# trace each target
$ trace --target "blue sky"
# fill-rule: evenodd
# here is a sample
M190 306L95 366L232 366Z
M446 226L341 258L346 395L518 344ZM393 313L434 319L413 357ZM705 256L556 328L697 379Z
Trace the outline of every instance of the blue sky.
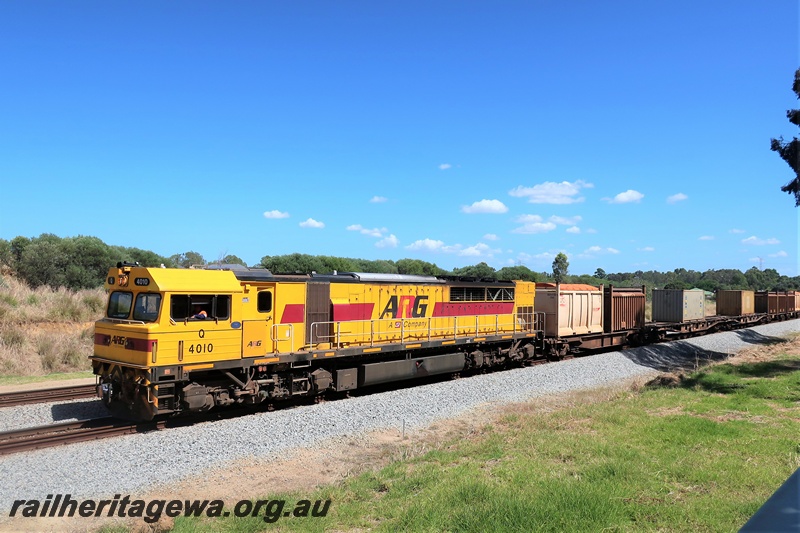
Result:
M793 178L790 168L769 148L770 137L798 135L784 111L800 106L790 88L798 62L798 4L797 0L694 2L583 1L417 2L1 2L0 15L0 239L54 233L61 236L94 235L111 244L141 247L165 255L194 250L210 260L232 253L255 265L263 256L297 252L374 259L419 258L449 269L485 261L496 268L518 264L547 271L559 250L569 255L571 272L738 268L759 265L797 276L800 211L779 187Z

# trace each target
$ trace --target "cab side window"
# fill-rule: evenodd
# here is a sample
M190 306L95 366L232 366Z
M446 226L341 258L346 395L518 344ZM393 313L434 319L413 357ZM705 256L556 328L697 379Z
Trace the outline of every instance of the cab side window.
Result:
M214 309L213 313L216 318L222 320L226 320L230 318L230 305L231 297L228 295L219 295L215 297L215 302Z
M273 306L272 291L263 291L258 293L257 306L258 312L264 313L268 313L272 311Z
M172 295L170 299L170 316L174 321L217 319L218 320L226 320L230 319L231 295Z

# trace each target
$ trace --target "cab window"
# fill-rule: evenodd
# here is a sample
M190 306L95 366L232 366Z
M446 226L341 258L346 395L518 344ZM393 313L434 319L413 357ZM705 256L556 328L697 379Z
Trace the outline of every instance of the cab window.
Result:
M106 317L120 319L127 319L130 313L132 301L132 293L120 291L116 291L111 293Z
M257 306L258 312L267 313L271 312L273 304L272 299L272 292L268 291L263 291L258 293Z
M135 320L139 320L147 322L152 322L157 320L160 308L161 299L161 295L156 293L141 293L137 296L133 317Z
M208 319L227 320L230 318L230 309L231 295L172 295L170 301L170 317L174 320L204 320Z

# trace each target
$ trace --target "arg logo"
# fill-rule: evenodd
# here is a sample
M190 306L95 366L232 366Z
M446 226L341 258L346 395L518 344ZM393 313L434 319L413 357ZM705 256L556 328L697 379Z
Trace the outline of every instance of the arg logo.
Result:
M385 307L380 316L381 319L386 318L420 318L425 317L428 306L427 301L429 296L402 296L392 295L389 299Z

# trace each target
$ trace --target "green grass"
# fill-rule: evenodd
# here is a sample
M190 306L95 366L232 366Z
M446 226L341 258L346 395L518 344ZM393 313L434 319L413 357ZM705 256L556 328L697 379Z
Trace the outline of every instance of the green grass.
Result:
M85 378L93 377L92 371L79 371L81 372L55 373L42 376L0 376L0 386L17 385L47 381L58 381Z
M584 404L541 414L532 407L508 414L470 438L460 438L416 458L394 462L378 471L364 473L335 486L325 487L310 494L272 494L269 499L333 499L330 511L326 518L284 518L271 525L258 518L176 519L173 531L260 531L266 529L310 531L336 530L419 531L737 531L800 464L800 359L784 359L764 363L716 366L690 376L681 386L621 393L609 401Z

